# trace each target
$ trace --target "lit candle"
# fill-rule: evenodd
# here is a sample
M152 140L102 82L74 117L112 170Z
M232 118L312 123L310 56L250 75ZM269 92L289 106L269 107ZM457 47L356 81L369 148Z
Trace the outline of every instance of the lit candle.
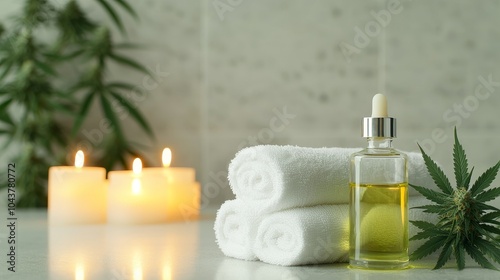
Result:
M84 161L84 155L82 151L77 151L75 158L75 166L54 166L49 168L48 193L48 216L50 225L63 224L81 224L102 223L106 223L106 169L99 167L83 167Z
M200 187L199 183L195 181L195 171L193 168L175 167L170 167L172 159L172 151L168 148L164 148L162 155L163 168L145 168L144 172L148 174L160 174L166 177L166 181L164 183L167 189L168 196L167 205L167 210L168 221L183 221L196 219L199 217L200 199Z
M109 171L108 222L114 224L137 224L160 223L167 221L166 209L167 199L167 187L160 182L165 181L165 175L154 173L143 172L142 167L142 163L140 159L135 159L133 163L133 171Z

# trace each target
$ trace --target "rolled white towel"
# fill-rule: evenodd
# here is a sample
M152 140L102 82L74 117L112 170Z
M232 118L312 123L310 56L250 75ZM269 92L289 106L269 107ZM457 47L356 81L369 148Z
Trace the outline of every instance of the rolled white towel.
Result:
M323 204L336 204L349 203L349 158L352 153L362 150L358 148L309 148L290 146L261 145L247 148L240 151L230 163L228 177L231 188L236 197L260 212L273 212L298 207L311 206ZM432 179L427 173L423 159L420 153L407 153L408 159L409 180L412 184L430 187L434 185ZM410 195L417 195L415 191L410 188Z
M285 209L323 204L335 204L348 202L349 155L361 149L327 148L305 148L289 146L281 146L264 145L242 149L230 163L228 179L233 192L237 198L263 212L271 212Z
M227 256L245 260L257 260L252 248L256 233L257 227L259 223L259 219L252 210L247 208L238 200L228 200L220 208L217 213L214 225L214 229L217 243L222 252Z
M258 229L254 249L255 254L261 261L273 264L288 266L310 264L331 263L346 259L349 246L349 207L346 203L342 205L324 205L309 207L291 209L271 214L263 220Z

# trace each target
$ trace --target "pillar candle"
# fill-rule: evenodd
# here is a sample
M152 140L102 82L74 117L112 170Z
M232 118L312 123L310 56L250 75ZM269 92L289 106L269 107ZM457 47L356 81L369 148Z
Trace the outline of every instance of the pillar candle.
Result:
M108 222L112 224L139 224L162 223L167 221L167 213L166 211L168 194L166 186L162 183L165 179L164 175L142 171L142 164L140 159L135 159L133 166L133 171L109 171Z
M99 167L83 167L84 159L83 151L78 151L75 160L75 166L54 166L49 168L48 195L48 213L49 225L79 224L106 223L106 197L107 193L106 186L106 169Z
M163 176L164 178L162 182L166 187L167 191L167 221L184 221L198 219L200 208L200 184L195 179L195 171L193 168L179 167L170 167L172 156L171 149L165 148L162 155L163 168L145 168L144 172L148 174L155 174L158 176Z

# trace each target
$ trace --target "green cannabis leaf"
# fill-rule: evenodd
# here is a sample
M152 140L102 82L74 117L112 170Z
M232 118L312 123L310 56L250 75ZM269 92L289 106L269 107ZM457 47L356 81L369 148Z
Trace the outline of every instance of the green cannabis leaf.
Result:
M410 222L421 230L409 240L428 239L425 243L411 254L410 260L418 260L437 251L442 248L434 269L440 269L454 254L458 269L462 270L465 266L465 253L469 254L481 267L498 270L485 256L490 257L494 262L500 263L500 230L499 225L500 209L486 204L500 195L500 187L490 188L491 184L494 180L500 167L500 161L495 165L487 170L470 186L471 177L474 167L469 171L467 158L464 150L458 139L456 127L454 133L455 140L453 150L454 171L457 185L455 189L452 188L449 180L441 169L425 152L419 145L428 171L441 192L435 191L421 186L409 185L435 204L416 207L424 210L424 212L437 214L439 218L436 224L423 221L412 221Z

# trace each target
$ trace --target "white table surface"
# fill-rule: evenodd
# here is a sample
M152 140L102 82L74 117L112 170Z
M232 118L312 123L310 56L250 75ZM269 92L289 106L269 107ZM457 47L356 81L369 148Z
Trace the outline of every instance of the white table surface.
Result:
M58 279L73 279L77 280L98 279L114 280L139 279L242 279L279 279L283 280L314 279L473 279L500 279L500 272L493 271L479 268L469 260L467 264L469 268L460 272L452 268L443 269L436 271L431 270L435 257L420 262L412 263L413 268L401 271L374 271L354 270L347 268L347 264L289 267L281 267L258 262L248 262L225 257L218 248L215 242L213 230L213 215L209 215L196 222L166 224L158 225L130 226L89 225L56 228L47 226L45 211L18 211L17 232L16 273L7 271L6 255L7 245L7 221L5 216L0 215L0 252L2 256L0 264L0 279Z

